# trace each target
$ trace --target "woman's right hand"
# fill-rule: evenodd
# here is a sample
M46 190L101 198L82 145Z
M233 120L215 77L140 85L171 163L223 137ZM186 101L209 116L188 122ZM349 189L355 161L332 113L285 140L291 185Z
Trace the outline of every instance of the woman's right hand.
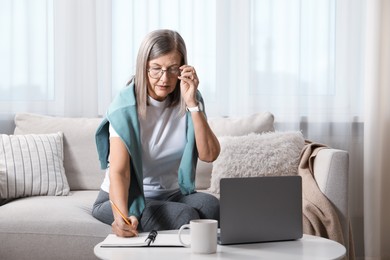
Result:
M129 237L138 236L138 233L137 228L139 223L137 218L135 216L132 216L128 217L128 219L131 224L132 225L128 225L121 217L115 218L114 222L112 224L112 230L117 236L124 237Z

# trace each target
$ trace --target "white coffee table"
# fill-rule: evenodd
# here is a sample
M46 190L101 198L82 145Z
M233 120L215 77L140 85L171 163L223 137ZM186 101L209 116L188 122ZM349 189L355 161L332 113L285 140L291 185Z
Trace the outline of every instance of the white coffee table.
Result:
M155 259L162 260L183 259L187 260L224 259L235 259L239 260L256 259L271 259L275 260L280 259L301 259L314 260L319 259L323 260L328 259L340 259L345 256L346 250L344 246L334 241L320 237L308 235L303 235L302 239L292 241L274 242L236 245L222 246L218 245L216 253L207 255L197 254L191 253L191 248L173 247L148 247L126 248L101 248L99 243L94 248L94 252L97 257L101 259ZM164 231L167 232L178 232L176 231Z

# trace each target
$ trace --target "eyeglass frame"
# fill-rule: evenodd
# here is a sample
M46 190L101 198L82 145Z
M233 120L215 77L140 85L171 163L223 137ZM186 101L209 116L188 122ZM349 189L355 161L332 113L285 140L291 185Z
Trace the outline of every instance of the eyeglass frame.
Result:
M158 68L149 68L147 69L148 73L149 76L154 79L159 79L166 73L167 77L171 77L178 76L180 75L180 71L179 67L173 66L164 70L161 68L160 68L158 73L157 74L156 73L157 77L153 77L151 74L151 70L154 69L156 70ZM172 73L171 71L173 70L177 70L177 73Z

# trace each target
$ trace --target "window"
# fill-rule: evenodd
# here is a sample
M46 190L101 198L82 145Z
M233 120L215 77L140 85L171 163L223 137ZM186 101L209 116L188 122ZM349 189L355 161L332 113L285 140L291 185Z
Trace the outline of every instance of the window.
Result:
M53 68L53 15L52 2L44 0L29 1L17 0L10 0L8 1L2 1L2 5L0 9L0 34L3 38L0 42L0 89L1 93L0 97L0 101L13 101L20 102L50 100L54 99Z

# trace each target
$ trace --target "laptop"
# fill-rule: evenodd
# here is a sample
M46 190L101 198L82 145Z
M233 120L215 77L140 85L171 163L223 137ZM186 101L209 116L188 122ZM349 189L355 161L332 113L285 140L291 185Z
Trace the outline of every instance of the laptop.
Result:
M220 233L218 239L218 243L223 245L232 244L252 243L276 241L295 240L302 237L302 181L300 176L268 176L264 177L224 178L220 180Z

